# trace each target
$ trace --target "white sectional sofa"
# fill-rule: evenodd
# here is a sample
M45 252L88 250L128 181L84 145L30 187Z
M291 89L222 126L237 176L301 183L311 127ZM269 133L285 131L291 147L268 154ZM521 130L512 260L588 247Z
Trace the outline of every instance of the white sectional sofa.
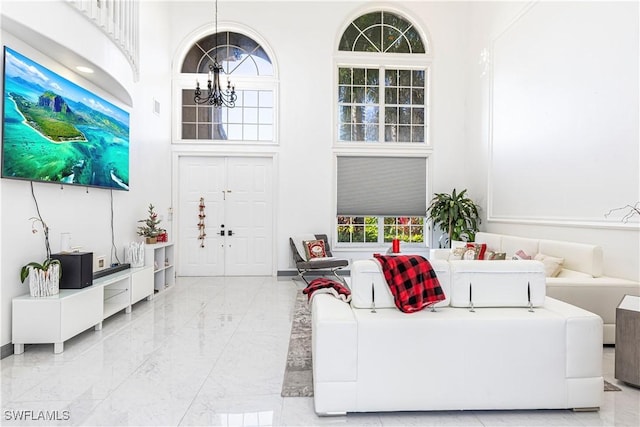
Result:
M435 305L435 312L428 308L412 314L403 313L397 309L378 262L372 260L353 261L351 272L352 303L346 303L328 294L315 295L312 301L312 343L315 411L319 414L378 411L597 408L601 405L603 389L602 366L602 318L587 311L544 295L544 268L538 261L504 262L498 270L490 271L476 262L435 260L431 262L447 298ZM472 283L474 310L469 309L469 283ZM372 309L372 294L375 299L375 313Z
M640 283L625 279L603 276L603 252L601 246L563 241L526 238L492 233L478 232L475 239L476 243L487 243L487 250L505 252L508 260L518 251L522 250L529 255L543 254L564 259L560 273L555 277L547 277L547 284L546 295L582 308L598 315L603 319L603 334L604 344L615 344L615 322L616 308L625 295L640 295Z

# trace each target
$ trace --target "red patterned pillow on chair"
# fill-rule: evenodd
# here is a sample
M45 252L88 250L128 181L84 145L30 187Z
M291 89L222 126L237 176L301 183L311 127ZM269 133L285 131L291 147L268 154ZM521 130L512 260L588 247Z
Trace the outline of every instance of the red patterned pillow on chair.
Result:
M324 258L328 255L326 255L325 245L323 240L312 240L310 241L305 241L303 242L307 259L308 260L315 258Z

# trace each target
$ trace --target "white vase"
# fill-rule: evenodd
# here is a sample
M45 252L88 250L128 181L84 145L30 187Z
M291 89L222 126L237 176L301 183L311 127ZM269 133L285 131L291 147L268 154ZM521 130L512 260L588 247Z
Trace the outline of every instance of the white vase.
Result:
M46 271L38 268L28 267L29 272L28 276L30 293L32 297L41 297L55 295L59 293L60 266L57 264L51 264Z

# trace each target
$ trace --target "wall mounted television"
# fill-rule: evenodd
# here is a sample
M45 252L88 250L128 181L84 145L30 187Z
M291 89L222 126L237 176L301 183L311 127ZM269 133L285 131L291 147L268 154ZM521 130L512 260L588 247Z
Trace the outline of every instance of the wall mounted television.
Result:
M4 50L4 86L2 154L2 177L7 178L125 190L129 190L129 113L87 90L66 79L6 46Z

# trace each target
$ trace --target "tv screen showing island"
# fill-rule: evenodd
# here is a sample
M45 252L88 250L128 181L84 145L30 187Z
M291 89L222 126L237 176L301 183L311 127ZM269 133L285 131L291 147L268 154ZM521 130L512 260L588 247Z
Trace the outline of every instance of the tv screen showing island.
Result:
M50 182L125 190L129 190L129 113L64 78L6 46L4 52L4 92L3 115L2 177L35 181Z

